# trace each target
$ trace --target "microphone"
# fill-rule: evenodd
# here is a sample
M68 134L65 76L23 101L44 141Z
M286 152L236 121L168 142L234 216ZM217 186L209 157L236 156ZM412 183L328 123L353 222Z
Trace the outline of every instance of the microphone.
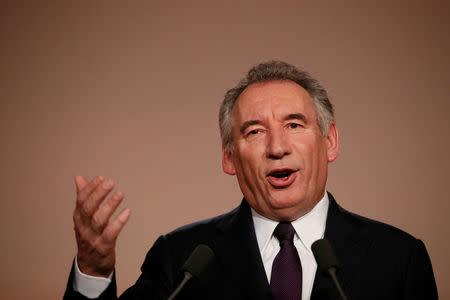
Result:
M178 294L189 280L193 277L199 278L211 264L214 260L215 256L211 248L203 244L199 244L193 251L189 257L186 261L181 269L185 273L184 277L182 281L175 290L169 297L168 300L173 300Z
M320 271L326 274L330 275L340 295L343 300L348 300L343 291L337 279L336 274L336 270L338 269L339 265L338 261L330 244L328 240L324 239L319 239L312 244L311 248Z

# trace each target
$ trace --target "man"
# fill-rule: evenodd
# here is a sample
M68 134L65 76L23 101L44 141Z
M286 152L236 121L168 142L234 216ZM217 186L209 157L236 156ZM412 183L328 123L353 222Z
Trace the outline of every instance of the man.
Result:
M324 237L330 241L341 263L337 276L349 299L437 299L437 292L430 260L422 242L396 228L352 214L342 209L325 189L329 163L338 158L339 140L332 107L326 92L315 79L284 62L272 61L255 66L236 87L228 91L221 106L219 119L223 148L222 163L224 172L236 176L244 198L240 206L227 214L186 226L160 237L149 251L141 269L142 273L136 283L122 295L120 299L166 299L184 278L180 269L195 247L200 244L209 245L216 257L204 280L191 280L176 299L340 299L330 277L319 272L310 248L313 242ZM83 295L93 298L116 299L114 272L116 238L131 214L128 208L113 219L108 221L124 196L119 190L99 207L113 187L113 182L100 176L89 182L83 176L76 176L77 201L74 220L78 251L70 277L64 299L85 299Z

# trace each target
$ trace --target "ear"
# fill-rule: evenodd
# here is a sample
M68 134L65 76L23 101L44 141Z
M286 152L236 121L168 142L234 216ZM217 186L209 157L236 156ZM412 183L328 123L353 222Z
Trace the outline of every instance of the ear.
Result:
M327 152L328 162L332 162L337 158L339 150L339 136L337 128L335 123L333 122L330 126L329 130L326 137L327 141Z
M222 146L222 165L223 171L227 174L231 175L235 175L236 173L233 161L232 160L232 155L229 151L225 150L225 148L226 147Z

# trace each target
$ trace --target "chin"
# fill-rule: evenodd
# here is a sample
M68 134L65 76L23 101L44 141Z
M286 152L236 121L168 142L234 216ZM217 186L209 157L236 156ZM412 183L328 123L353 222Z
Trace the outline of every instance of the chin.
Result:
M278 209L273 211L274 216L274 220L279 221L285 221L290 222L295 220L301 217L302 213L300 212L299 212L298 208L292 207L288 208L286 208Z
M268 200L271 206L275 209L285 209L297 207L302 206L302 203L304 203L304 198L301 194L301 196L296 195L294 196L292 192L285 190L281 191L277 191L270 193L272 194Z
M297 198L279 197L282 195L278 195L278 197L275 197L270 200L271 209L276 216L284 221L291 221L296 219L307 213L310 209L306 203L304 203L303 198L295 197Z

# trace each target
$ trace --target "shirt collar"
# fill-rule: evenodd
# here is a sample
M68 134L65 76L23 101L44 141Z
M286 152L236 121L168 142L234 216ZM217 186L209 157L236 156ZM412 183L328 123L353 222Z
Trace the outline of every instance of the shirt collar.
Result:
M300 239L308 251L310 251L312 243L317 240L323 238L325 230L329 201L327 192L325 192L324 197L315 205L311 211L296 220L292 222L292 224L296 232L296 237ZM259 248L261 252L268 244L278 223L259 214L251 207L252 216L254 224L256 236Z

